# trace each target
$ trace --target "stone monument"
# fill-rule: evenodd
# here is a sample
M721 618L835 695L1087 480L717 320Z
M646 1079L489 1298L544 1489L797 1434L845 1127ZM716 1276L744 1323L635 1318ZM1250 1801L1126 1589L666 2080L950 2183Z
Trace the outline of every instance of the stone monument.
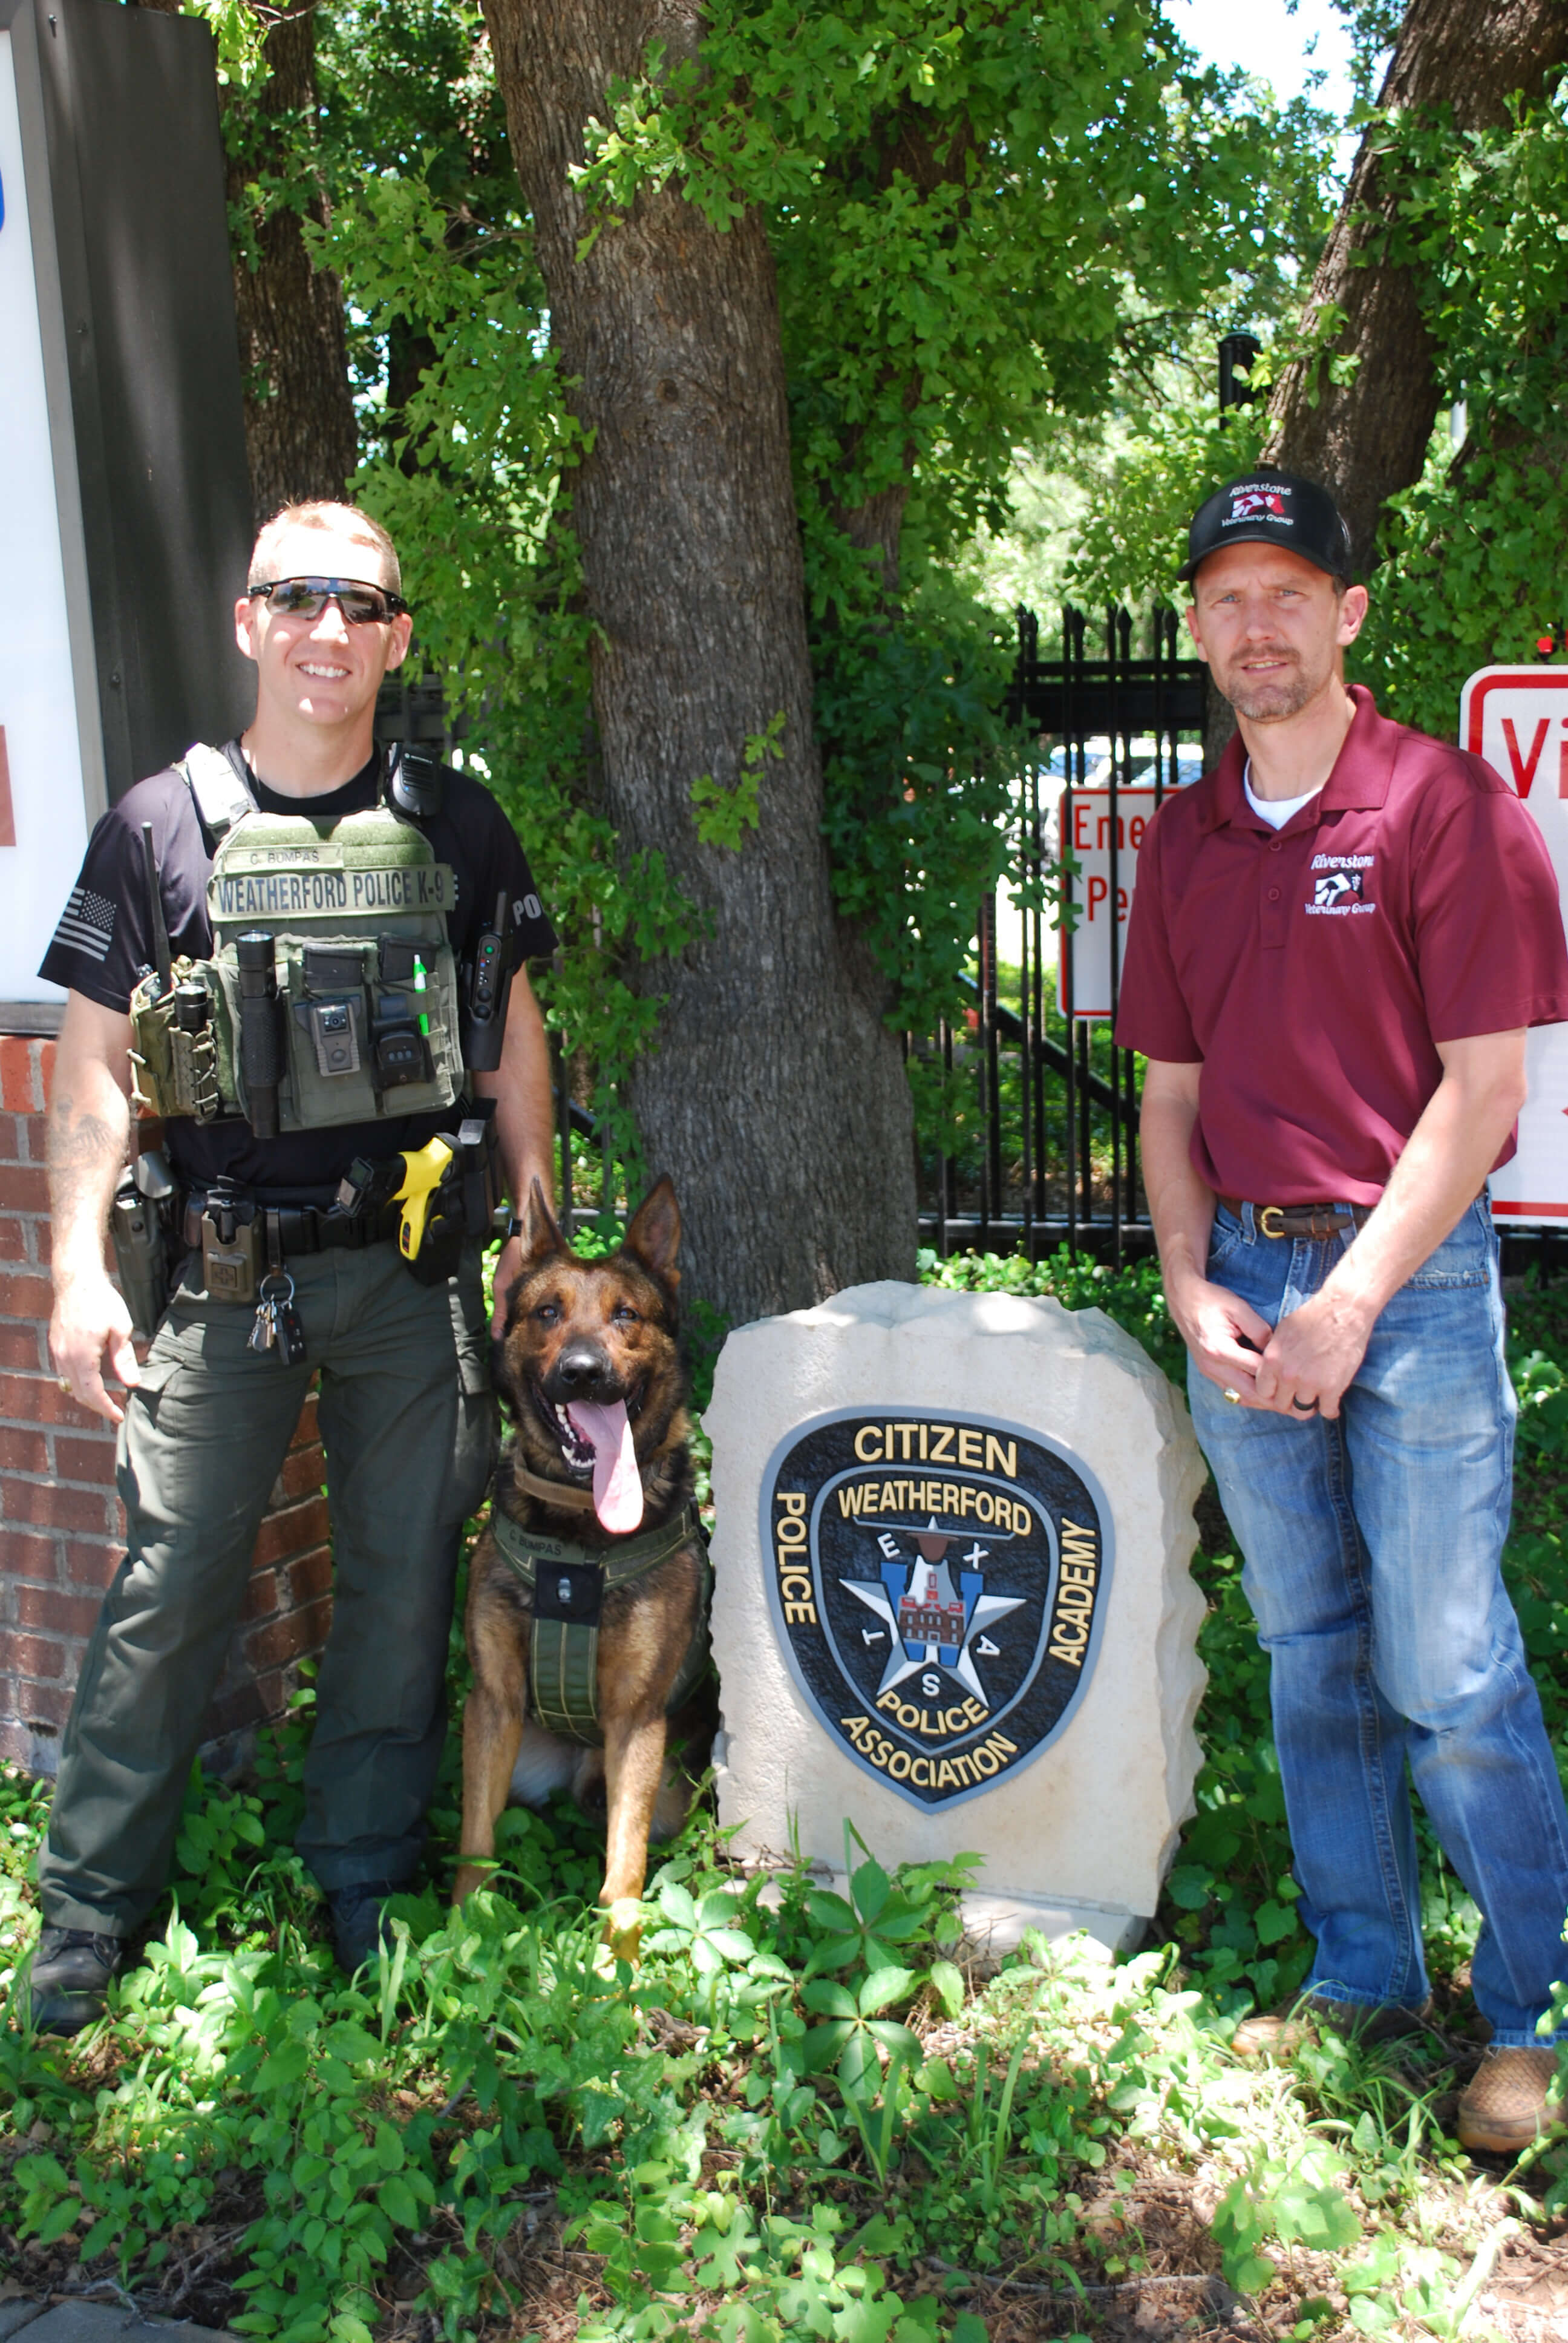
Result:
M1182 1401L1136 1342L1097 1310L1070 1312L1053 1301L881 1282L848 1290L819 1307L740 1327L725 1342L705 1423L712 1438L716 1523L713 1634L723 1714L716 1752L720 1820L743 1860L779 1862L794 1847L814 1864L842 1873L846 1817L885 1865L980 1850L985 1866L964 1908L968 1926L1003 1950L1031 1926L1052 1937L1080 1927L1115 1949L1136 1944L1154 1908L1201 1761L1192 1723L1205 1677L1193 1648L1203 1604L1188 1573L1203 1468Z

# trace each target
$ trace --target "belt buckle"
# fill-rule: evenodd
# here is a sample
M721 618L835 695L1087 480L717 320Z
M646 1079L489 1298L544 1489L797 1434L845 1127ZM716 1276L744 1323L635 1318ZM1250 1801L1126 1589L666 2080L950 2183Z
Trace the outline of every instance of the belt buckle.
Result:
M1276 1205L1254 1208L1254 1222L1264 1236L1271 1239L1282 1239L1285 1233L1282 1208Z

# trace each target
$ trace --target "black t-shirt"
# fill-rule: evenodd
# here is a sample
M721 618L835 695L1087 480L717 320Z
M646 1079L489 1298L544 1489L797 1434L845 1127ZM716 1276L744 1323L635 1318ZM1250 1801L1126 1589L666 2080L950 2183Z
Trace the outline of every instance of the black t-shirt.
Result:
M40 975L114 1011L127 1011L134 986L156 961L143 871L142 824L151 822L171 955L206 960L214 948L206 893L213 859L190 789L172 769L137 783L97 822L79 877L41 967ZM381 1160L457 1126L457 1109L256 1140L242 1119L199 1125L181 1117L166 1125L168 1151L186 1185L205 1188L226 1177L244 1189L297 1194L335 1186L357 1155ZM497 800L479 782L447 769L439 813L420 824L438 861L450 865L457 881L457 902L447 930L459 965L471 957L477 933L492 917L500 890L508 890L522 959L547 957L557 943L521 848ZM332 792L303 799L252 783L260 811L330 820L375 807L381 782L380 751L351 780Z

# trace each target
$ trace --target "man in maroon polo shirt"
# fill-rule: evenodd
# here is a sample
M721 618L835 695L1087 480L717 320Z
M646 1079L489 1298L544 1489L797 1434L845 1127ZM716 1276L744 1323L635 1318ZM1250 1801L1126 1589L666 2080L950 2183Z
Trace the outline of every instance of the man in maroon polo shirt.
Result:
M1241 2047L1291 2047L1314 2016L1369 2036L1412 2028L1428 2001L1407 1765L1442 1845L1483 1914L1472 1978L1492 2045L1460 2105L1460 2138L1480 2151L1517 2152L1546 2122L1556 2038L1535 2030L1567 1966L1568 1815L1498 1560L1509 1521L1513 1416L1486 1176L1513 1151L1528 1027L1568 1019L1568 965L1553 872L1538 832L1513 792L1483 761L1381 719L1367 690L1343 683L1343 652L1362 626L1369 597L1349 579L1349 533L1325 489L1262 466L1210 498L1191 526L1189 627L1240 728L1214 770L1165 803L1142 844L1116 1036L1149 1059L1141 1123L1144 1172L1171 1310L1188 1346L1193 1420L1245 1558L1244 1583L1271 1658L1273 1716L1305 1921L1318 1940L1302 2009L1242 2028Z

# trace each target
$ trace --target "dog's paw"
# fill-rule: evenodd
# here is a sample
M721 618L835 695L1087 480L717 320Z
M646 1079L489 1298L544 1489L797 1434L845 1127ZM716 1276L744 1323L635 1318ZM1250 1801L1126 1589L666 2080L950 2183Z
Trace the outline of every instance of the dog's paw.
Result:
M451 1906L454 1911L459 1910L472 1892L485 1886L496 1866L492 1860L487 1859L481 1862L461 1864L454 1881L451 1895Z
M611 1966L619 1959L635 1965L639 1957L642 1919L640 1900L634 1897L615 1898L608 1907L599 1950L601 1958L607 1958Z

